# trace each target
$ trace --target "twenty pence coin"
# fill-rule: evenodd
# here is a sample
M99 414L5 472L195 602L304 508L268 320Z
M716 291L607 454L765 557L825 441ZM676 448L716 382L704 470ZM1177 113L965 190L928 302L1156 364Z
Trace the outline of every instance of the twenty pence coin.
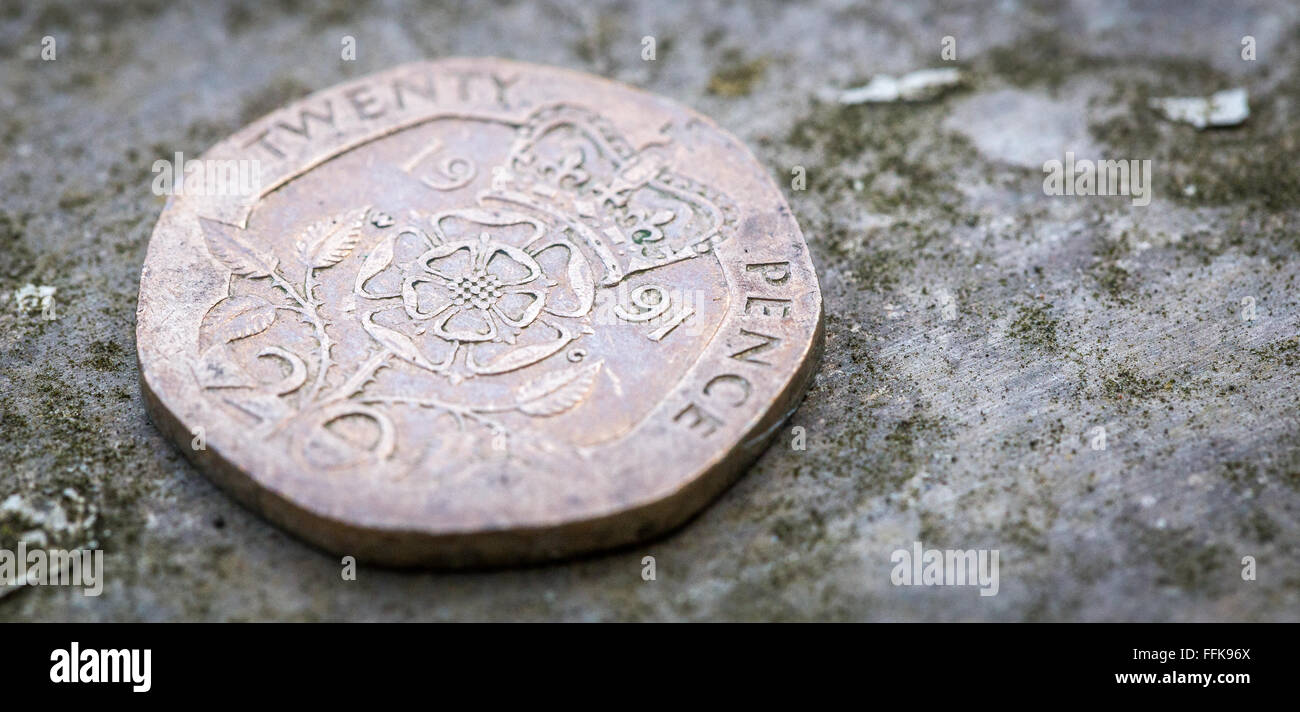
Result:
M144 395L154 421L202 471L248 506L312 543L336 553L390 565L483 566L540 561L633 543L678 527L728 486L759 453L798 403L814 370L822 339L822 299L806 243L779 189L746 148L712 121L668 99L582 73L495 59L447 59L406 65L318 92L259 119L188 164L154 231L141 277L137 339Z

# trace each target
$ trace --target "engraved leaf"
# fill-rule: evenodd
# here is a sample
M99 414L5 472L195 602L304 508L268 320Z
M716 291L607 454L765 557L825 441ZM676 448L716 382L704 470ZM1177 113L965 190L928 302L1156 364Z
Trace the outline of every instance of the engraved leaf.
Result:
M367 256L356 279L355 290L359 293L365 294L364 284L371 278L377 275L390 265L393 258L395 237L390 235L376 246Z
M398 357L426 369L437 370L437 368L421 355L413 340L408 336L396 330L375 323L372 315L362 320L363 327L369 335Z
M263 332L275 321L275 307L264 298L254 295L237 295L223 300L213 307L211 316L215 339L222 343L227 343Z
M247 244L236 236L237 228L204 218L199 218L206 246L210 254L236 275L251 278L267 277L273 272L278 264L277 258L272 255L261 252Z
M601 368L603 362L598 361L587 366L560 371L553 371L523 385L516 390L517 408L528 415L549 416L560 414L574 407L588 395Z
M667 223L674 219L676 215L674 211L667 209L661 209L653 214L650 218L650 222L655 225L662 225Z
M497 375L534 364L559 352L574 338L566 335L549 342L529 345L515 349L491 361L487 365L476 368L476 372L487 375Z
M318 269L333 266L348 256L356 246L360 238L368 208L360 208L337 216L312 223L296 241L295 246L304 263L310 267Z
M224 344L215 344L206 348L194 366L194 373L200 385L204 388L244 388L253 385L249 376L232 358L228 347Z

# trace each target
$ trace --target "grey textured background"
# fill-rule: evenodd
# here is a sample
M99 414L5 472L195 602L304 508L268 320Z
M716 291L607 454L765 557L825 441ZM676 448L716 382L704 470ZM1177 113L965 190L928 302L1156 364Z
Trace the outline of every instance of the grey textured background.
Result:
M0 431L0 547L13 548L19 536L61 547L100 546L107 552L104 596L53 588L16 591L0 600L0 620L495 619L1300 620L1300 444L1297 405L1300 170L1300 8L1290 2L1093 2L703 3L469 2L425 7L391 2L194 4L157 1L106 5L82 2L6 3L0 15L0 292ZM809 189L788 192L819 267L827 308L827 350L816 382L792 423L807 429L808 449L793 451L787 431L738 485L674 536L631 550L554 566L484 573L408 573L362 568L355 583L340 580L338 559L307 547L234 504L164 442L143 415L132 337L139 270L162 200L150 193L151 163L183 150L191 158L244 123L307 92L409 60L449 55L496 55L582 69L638 85L696 107L745 140L781 183L803 165ZM1040 166L1068 150L1082 157L1152 159L1155 199L1143 209L1122 198L1045 197ZM1001 593L981 598L973 588L892 587L889 554L918 540L932 547L1000 549ZM816 98L828 87L856 86L875 74L939 66L941 37L953 35L968 85L931 103L843 108ZM1250 89L1254 115L1240 128L1204 132L1158 120L1144 107L1147 96L1208 93L1240 84ZM58 321L18 312L10 293L27 282L57 287ZM38 60L43 35L58 38L58 61ZM358 61L339 61L341 36L357 38ZM658 61L640 60L642 35L658 38ZM1258 61L1240 59L1241 36L1257 38ZM640 558L657 557L658 580L642 582ZM1256 557L1258 580L1242 581L1241 557ZM1095 426L1109 433L1105 452L1088 446ZM1240 318L1245 296L1256 298L1258 319Z

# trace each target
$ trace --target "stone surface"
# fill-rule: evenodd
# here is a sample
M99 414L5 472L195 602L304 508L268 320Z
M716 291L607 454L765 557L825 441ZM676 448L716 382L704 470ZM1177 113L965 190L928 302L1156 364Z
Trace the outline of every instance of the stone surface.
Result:
M385 2L198 4L139 2L99 12L76 1L8 4L0 14L0 292L0 529L0 548L24 538L58 547L101 546L107 554L103 597L53 587L19 591L0 599L0 620L492 619L1295 620L1300 617L1300 426L1296 418L1300 320L1297 309L1300 106L1300 8L1285 2L1149 4L1004 2L957 10L945 3L894 3L877 8L827 0L809 4L467 3L432 9ZM807 450L795 450L787 430L741 482L681 531L646 547L560 565L479 573L407 573L365 568L345 583L338 560L305 546L234 504L170 448L143 415L132 341L139 265L163 200L150 192L152 163L181 151L191 157L255 117L310 91L415 58L495 54L600 73L684 101L738 135L787 187L795 166L806 168L808 190L788 192L820 270L827 311L827 354L814 386L790 425L806 428ZM936 548L998 548L1002 562L999 594L981 598L974 589L893 587L890 554L917 541ZM1040 165L1069 151L1085 158L1151 159L1154 199L1144 208L1125 197L1047 197ZM817 99L826 89L862 86L871 76L939 66L943 36L953 36L967 85L930 103L842 106ZM1205 96L1236 85L1250 89L1252 116L1240 128L1202 131L1158 119L1146 106L1150 96ZM13 300L25 284L56 287L56 321ZM342 36L356 37L357 61L339 60ZM57 60L39 60L42 36L57 38ZM1255 37L1258 61L1241 60L1242 36ZM641 61L644 35L657 38L657 60ZM656 556L657 580L643 582L641 559ZM1257 581L1242 581L1244 556L1257 560ZM1106 428L1106 450L1093 450L1095 427ZM1241 318L1251 297L1257 318Z

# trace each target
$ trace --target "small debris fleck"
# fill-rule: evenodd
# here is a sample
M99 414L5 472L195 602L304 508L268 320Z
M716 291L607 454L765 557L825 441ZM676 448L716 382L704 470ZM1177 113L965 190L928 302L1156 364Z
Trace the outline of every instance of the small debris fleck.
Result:
M922 101L935 98L948 90L961 84L963 80L960 70L953 68L917 70L897 78L889 75L877 75L865 86L840 91L838 101L843 104L882 103L901 101Z
M47 321L58 319L54 298L58 288L51 286L40 286L29 283L13 292L13 297L18 314L29 314L39 312L40 316Z
M1248 94L1245 88L1235 88L1218 92L1208 97L1175 97L1155 98L1150 101L1151 108L1161 113L1166 119L1191 125L1197 128L1236 126L1244 122L1249 115Z

